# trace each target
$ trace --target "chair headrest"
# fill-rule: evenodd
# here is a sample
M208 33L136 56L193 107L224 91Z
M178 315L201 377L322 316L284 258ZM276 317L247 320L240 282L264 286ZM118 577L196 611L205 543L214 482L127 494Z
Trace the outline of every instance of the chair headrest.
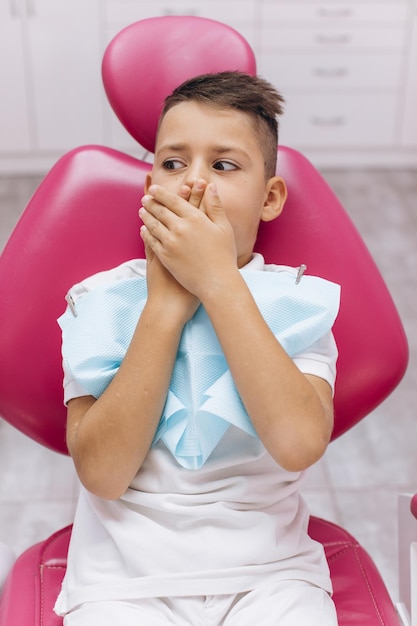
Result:
M256 64L253 52L246 40L236 31L229 26L210 19L193 16L162 16L143 20L130 25L117 34L107 47L103 60L102 73L105 90L111 106L125 128L146 150L153 152L158 121L165 98L182 82L197 75L225 71L241 71L252 75L256 74Z

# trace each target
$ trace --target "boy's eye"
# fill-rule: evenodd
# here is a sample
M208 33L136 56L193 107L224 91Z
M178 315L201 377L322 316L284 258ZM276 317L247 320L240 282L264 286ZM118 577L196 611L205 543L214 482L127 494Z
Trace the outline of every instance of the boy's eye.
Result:
M181 161L177 159L168 159L163 162L162 167L165 169L170 170L174 170L179 169L184 166L183 165L182 161Z
M222 171L232 171L238 169L237 165L229 161L225 161L224 160L220 161L217 161L213 166L214 169Z

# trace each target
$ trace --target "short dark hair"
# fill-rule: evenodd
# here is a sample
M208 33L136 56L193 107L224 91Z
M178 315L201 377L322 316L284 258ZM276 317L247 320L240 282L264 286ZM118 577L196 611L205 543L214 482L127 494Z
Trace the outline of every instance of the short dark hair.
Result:
M168 111L176 105L186 101L193 101L221 109L232 108L248 114L253 121L261 149L264 155L265 175L267 179L275 175L276 169L278 134L278 122L277 117L283 113L284 98L266 79L236 71L226 71L217 73L205 74L189 79L177 87L165 100L161 116L161 120Z

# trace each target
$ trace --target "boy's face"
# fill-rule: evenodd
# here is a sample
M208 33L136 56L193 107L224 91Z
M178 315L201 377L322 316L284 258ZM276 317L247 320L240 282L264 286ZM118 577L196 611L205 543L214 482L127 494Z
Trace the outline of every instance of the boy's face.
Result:
M203 179L208 183L215 182L224 209L234 231L239 267L247 263L251 258L260 220L269 221L280 213L286 196L285 183L278 177L265 181L264 158L250 117L244 113L230 109L217 109L190 101L176 105L167 112L161 123L156 144L154 165L147 186L157 184L176 194L183 185L191 186L198 179Z

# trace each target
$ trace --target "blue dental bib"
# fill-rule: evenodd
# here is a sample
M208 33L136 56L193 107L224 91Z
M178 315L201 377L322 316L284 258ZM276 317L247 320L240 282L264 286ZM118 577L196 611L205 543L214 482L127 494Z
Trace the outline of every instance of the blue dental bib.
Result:
M252 436L256 433L235 386L227 363L213 328L204 308L200 305L194 316L184 327L163 412L152 444L162 440L181 466L188 469L200 469L230 426L234 425ZM147 286L145 277L133 277L96 287L79 299L76 304L76 317L69 307L58 320L63 336L63 357L66 367L89 394L97 398L103 393L116 373L124 356L147 298ZM290 270L281 272L248 270L242 269L241 273L256 302L263 317L277 339L291 358L308 348L331 329L338 313L340 294L340 286L320 278L306 275L296 284L295 276Z

